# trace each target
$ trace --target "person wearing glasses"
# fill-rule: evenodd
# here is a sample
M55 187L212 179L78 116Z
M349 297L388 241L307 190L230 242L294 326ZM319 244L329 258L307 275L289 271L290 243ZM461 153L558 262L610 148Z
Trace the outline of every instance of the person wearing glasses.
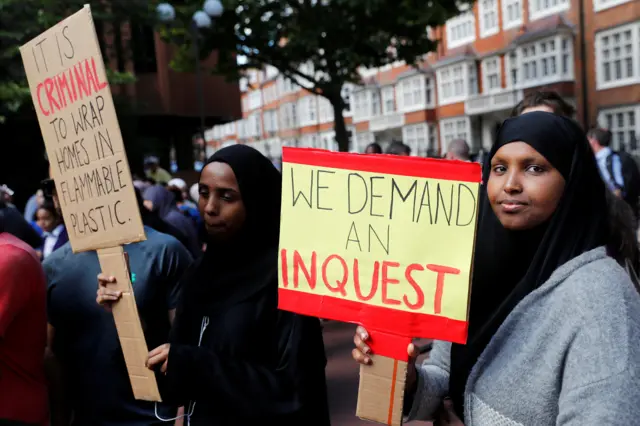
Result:
M176 417L177 408L158 403L157 410L153 402L139 401L134 398L113 317L96 303L97 277L101 271L96 251L73 253L70 244L66 244L47 257L43 263L47 281L48 345L46 362L50 372L52 404L52 425L103 426L146 426L163 424L160 419ZM178 280L192 261L191 255L177 239L144 226L147 240L123 246L128 255L133 289L147 345L151 349L167 343L181 289ZM44 185L59 210L60 206L52 180L48 180Z

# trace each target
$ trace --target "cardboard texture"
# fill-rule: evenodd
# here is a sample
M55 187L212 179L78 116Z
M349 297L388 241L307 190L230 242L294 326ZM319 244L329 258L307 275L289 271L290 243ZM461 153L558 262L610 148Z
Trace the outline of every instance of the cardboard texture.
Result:
M89 5L85 5L83 9L57 24L21 47L20 51L50 164L50 173L55 182L58 197L73 252L97 250L102 271L117 278L119 289L123 291L123 299L114 305L113 313L133 390L136 399L161 401L154 373L144 367L148 352L136 305L122 244L143 241L145 236L122 138Z
M359 418L389 425L398 426L402 424L403 416L402 416L407 367L407 362L387 357L372 355L373 364L368 366L364 365L360 366L360 377L359 390L356 414Z
M20 51L46 149L72 248L75 253L145 240L145 235L133 187L131 175L90 9L87 4L83 9L69 17L22 46Z
M371 337L369 343L375 356L374 367L362 367L357 416L388 424L400 424L408 345L412 338L428 338L466 344L468 325L468 311L473 253L477 222L481 167L476 163L398 156L349 154L310 149L284 148L279 271L279 308L301 314L364 325Z
M122 245L113 248L99 249L97 252L102 272L115 277L117 282L111 289L122 291L122 299L113 306L113 314L134 395L136 399L150 401L161 401L160 395L154 373L145 366L148 350L137 310L126 257Z

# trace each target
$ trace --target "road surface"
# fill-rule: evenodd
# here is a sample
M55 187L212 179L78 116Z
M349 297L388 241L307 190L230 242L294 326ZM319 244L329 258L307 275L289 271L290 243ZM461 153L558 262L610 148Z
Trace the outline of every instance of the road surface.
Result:
M351 359L351 352L353 348L353 336L356 326L339 322L329 321L324 323L324 340L328 363L326 371L328 386L328 392L332 426L355 426L374 425L374 423L361 420L355 416L357 399L359 376L359 366ZM408 425L417 426L426 426L431 424L424 422L412 422Z

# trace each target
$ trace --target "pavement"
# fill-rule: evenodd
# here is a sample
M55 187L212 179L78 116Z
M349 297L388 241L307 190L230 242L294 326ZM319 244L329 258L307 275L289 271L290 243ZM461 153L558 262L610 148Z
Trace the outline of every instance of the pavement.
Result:
M326 321L324 325L324 337L325 349L328 360L326 371L331 418L332 426L354 426L373 425L374 423L358 419L355 414L358 394L359 372L359 365L351 358L351 352L353 348L353 337L356 325L330 321ZM411 422L406 425L419 426L427 426L432 424L425 422Z

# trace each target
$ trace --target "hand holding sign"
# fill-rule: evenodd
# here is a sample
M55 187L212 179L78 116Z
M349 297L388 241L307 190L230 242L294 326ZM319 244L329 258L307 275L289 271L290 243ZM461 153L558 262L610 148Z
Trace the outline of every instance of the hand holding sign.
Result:
M87 4L83 9L54 26L20 48L22 59L49 159L52 165L51 169L73 252L96 250L103 274L114 277L119 302L113 305L114 317L135 397L139 399L159 401L160 397L154 375L145 368L147 349L135 301L126 259L122 244L142 241L146 238L136 199L122 138L90 9Z
M323 318L362 324L370 334L361 348L369 347L374 355L372 365L362 367L357 415L364 418L390 424L400 424L403 393L409 358L407 349L412 337L430 338L462 343L466 341L470 277L476 226L480 164L393 156L369 156L290 148L283 149L283 189L280 247L279 308Z

